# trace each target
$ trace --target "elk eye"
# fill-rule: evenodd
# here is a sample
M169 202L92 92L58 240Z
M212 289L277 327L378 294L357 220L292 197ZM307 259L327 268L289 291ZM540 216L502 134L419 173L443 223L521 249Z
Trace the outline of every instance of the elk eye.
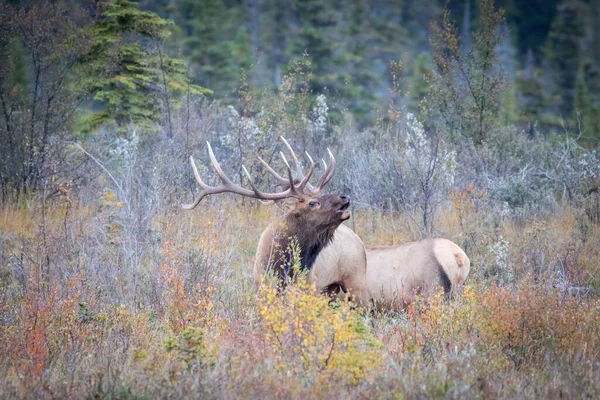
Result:
M313 201L315 200L309 202L309 206L312 208L317 207L315 206L319 205L319 202L317 201Z

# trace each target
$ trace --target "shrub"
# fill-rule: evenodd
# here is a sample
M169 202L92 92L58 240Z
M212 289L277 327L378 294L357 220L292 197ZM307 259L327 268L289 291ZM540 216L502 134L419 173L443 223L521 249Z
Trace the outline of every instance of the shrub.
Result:
M359 383L382 364L381 346L371 334L363 318L351 303L337 301L332 303L330 299L317 292L313 284L308 284L302 277L297 283L288 287L283 296L278 296L276 287L263 285L260 289L258 305L264 326L269 352L280 374L299 378L308 385L322 384L328 381L335 381Z

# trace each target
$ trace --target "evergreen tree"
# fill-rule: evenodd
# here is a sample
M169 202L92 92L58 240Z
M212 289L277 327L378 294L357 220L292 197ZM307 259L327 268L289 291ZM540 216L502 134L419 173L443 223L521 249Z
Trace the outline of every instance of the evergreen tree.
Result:
M564 118L568 119L572 116L575 97L575 86L580 60L580 42L583 35L582 4L577 0L564 0L559 7L544 49L546 58L549 68L549 73L552 80L553 86L550 90L556 108L555 112L560 114Z
M199 86L188 84L187 69L182 61L168 56L162 49L162 41L169 36L171 23L151 12L139 10L136 3L126 0L110 0L99 3L100 18L90 27L94 43L82 69L87 79L82 83L91 87L95 99L103 104L102 110L94 113L86 119L83 130L90 131L104 124L115 123L121 131L130 122L149 128L161 118L160 107L166 99L168 108L169 96L188 90L197 94L208 94L208 90Z
M505 23L498 27L499 32L502 39L495 49L499 65L507 83L507 87L503 95L501 103L501 121L506 124L515 122L518 118L517 111L517 97L515 89L515 85L517 70L517 59L515 46L513 46L513 38L509 29L508 24Z
M591 144L597 144L600 139L600 35L598 32L600 25L600 0L592 0L586 5L584 31L584 36L582 42L582 58L580 62L580 70L576 84L576 101L575 108L580 114L586 139Z
M428 96L430 88L430 83L433 77L434 73L431 58L429 54L423 51L417 58L409 81L408 96L408 109L414 113L417 113L420 109L423 101Z
M293 2L295 19L288 24L289 34L286 43L288 59L298 59L305 51L309 54L313 76L311 90L315 93L320 93L325 90L335 97L342 99L346 106L357 118L360 123L372 120L379 101L389 97L389 61L399 58L406 37L402 22L402 1L384 2L379 1L371 2L362 0L351 2L298 0Z
M211 88L219 98L232 98L240 83L243 71L249 71L253 60L248 33L244 23L245 19L244 10L241 4L237 2L230 4L222 0L181 0L178 4L178 10L176 20L181 29L184 36L184 53L191 61L197 82Z
M369 90L374 97L372 108L388 103L391 99L394 84L393 80L394 68L394 62L401 60L410 69L410 61L414 58L412 54L417 54L415 43L410 40L407 26L410 21L408 17L406 0L394 0L392 1L375 1L369 2L371 9L368 20L364 22L357 36L361 37L365 44L366 51L363 62L365 70L371 74L372 86ZM355 18L365 18L359 15Z
M472 46L472 42L471 13L471 4L470 0L466 0L464 7L463 13L463 17L461 33L461 41L462 51L465 52L469 50Z
M506 20L510 23L511 29L514 28L516 37L514 42L517 44L519 54L522 61L525 57L530 49L534 54L537 60L542 54L542 48L556 14L557 10L557 5L563 0L498 0L497 5L505 10L506 14Z
M376 30L369 20L373 10L369 1L355 1L346 3L343 9L343 23L339 28L341 35L339 41L342 45L341 50L343 57L338 57L338 82L344 88L340 94L347 103L348 107L360 123L373 120L377 102L376 94L381 94L381 88L384 87L385 77L377 73L378 69L382 70L386 64L381 58L381 43L378 39Z
M406 46L411 54L418 54L425 50L429 50L429 29L431 21L437 20L443 9L444 1L436 0L423 1L421 0L404 0L401 10L403 16L400 23L405 26L406 36Z
M530 49L527 54L523 70L518 72L515 83L515 87L517 91L517 101L520 115L524 122L529 124L533 124L540 119L544 104L544 94L542 84L540 77L540 70L536 65L534 51Z
M311 61L311 68L314 74L312 82L312 90L318 93L327 88L334 93L342 91L343 85L338 78L339 57L342 53L337 51L336 30L340 17L336 12L334 0L315 1L307 0L293 0L293 6L297 19L293 21L287 48L287 53L290 59L299 59L307 51Z
M261 51L265 53L266 63L273 74L267 74L267 77L263 83L268 87L275 88L282 83L284 67L289 61L289 57L286 53L291 26L291 0L265 0L264 8L266 11L263 15L263 32L262 36L264 45L261 47Z

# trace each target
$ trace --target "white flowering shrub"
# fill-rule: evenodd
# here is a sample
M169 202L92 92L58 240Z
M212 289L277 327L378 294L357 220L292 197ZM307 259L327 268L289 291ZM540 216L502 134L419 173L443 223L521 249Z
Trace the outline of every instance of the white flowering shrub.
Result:
M498 281L503 286L509 285L514 283L514 272L511 264L508 258L510 249L510 242L501 235L500 235L497 241L489 247L489 253L494 259L494 264Z
M564 141L560 141L558 145L553 149L551 163L547 167L545 171L542 171L545 178L558 184L562 184L567 189L575 189L575 185L580 184L583 180L596 177L600 171L600 165L596 151L587 149L579 145L575 139L568 138Z
M258 142L264 134L264 133L259 127L253 117L246 117L240 116L237 110L232 106L227 106L229 116L228 120L232 130L222 136L222 144L230 148L233 148L237 146L240 140L247 145L251 145Z
M458 168L456 160L456 152L436 134L427 134L422 123L412 114L408 113L406 117L404 152L400 151L398 155L404 165L403 172L413 190L413 200L420 205L422 228L429 232L433 231L434 213L441 200L443 192L454 184Z
M408 113L406 119L406 136L405 143L406 149L403 155L406 164L410 167L408 173L418 174L423 177L430 175L433 180L435 185L442 187L448 187L453 185L458 171L458 165L456 159L456 151L450 148L450 146L443 142L435 135L426 135L423 125L413 114Z
M123 161L125 165L131 165L131 164L137 155L139 143L139 136L137 133L137 129L133 128L128 135L124 136L120 136L116 137L110 145L110 155L118 160Z
M325 134L327 130L328 112L329 109L325 95L319 94L316 99L316 104L313 110L312 115L313 119L309 122L312 133L321 137Z

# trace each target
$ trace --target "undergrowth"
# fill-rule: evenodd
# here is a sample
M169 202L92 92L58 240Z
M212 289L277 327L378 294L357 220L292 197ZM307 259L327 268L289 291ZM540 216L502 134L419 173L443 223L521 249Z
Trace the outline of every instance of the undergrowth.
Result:
M22 207L6 207L0 211L0 372L0 391L6 398L160 398L164 397L253 398L415 398L600 396L600 301L598 297L599 227L595 221L588 222L584 236L575 210L565 206L550 219L533 219L519 223L499 217L490 229L489 214L477 209L467 195L456 196L451 207L438 213L438 234L460 243L472 260L472 271L466 285L451 302L440 293L429 298L419 298L401 314L369 313L348 302L333 301L317 292L313 285L300 278L279 296L276 288L265 284L257 288L250 282L253 254L260 232L279 211L269 207L227 202L195 212L163 212L151 221L149 230L132 236L128 221L120 218L122 205L112 194L104 197L100 206L78 203L69 209L60 203ZM411 228L411 219L401 214L370 210L355 210L352 226L368 245L390 245L418 239L418 231Z

